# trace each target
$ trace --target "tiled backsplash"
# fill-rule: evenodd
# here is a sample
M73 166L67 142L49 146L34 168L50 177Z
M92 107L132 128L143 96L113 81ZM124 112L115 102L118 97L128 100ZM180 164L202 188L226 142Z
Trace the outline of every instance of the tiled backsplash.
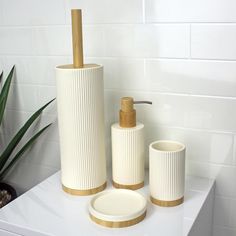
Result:
M110 125L117 120L120 96L130 95L138 99L145 99L153 101L153 106L137 106L137 116L146 126L146 143L159 139L174 139L184 142L187 146L187 173L216 179L216 187L214 213L214 236L224 235L231 236L236 234L236 138L236 13L236 0L230 0L113 0L53 0L49 1L29 0L0 0L0 67L7 75L12 65L16 64L16 77L12 88L5 118L4 129L0 135L2 143L6 143L30 114L51 98L55 97L55 78L54 67L59 64L65 64L72 61L70 14L70 8L83 8L85 61L104 64L106 120L108 163L110 163ZM54 122L52 127L18 165L9 177L10 181L23 192L60 168L58 134L56 116L56 108L54 103L44 114L33 130L50 122Z

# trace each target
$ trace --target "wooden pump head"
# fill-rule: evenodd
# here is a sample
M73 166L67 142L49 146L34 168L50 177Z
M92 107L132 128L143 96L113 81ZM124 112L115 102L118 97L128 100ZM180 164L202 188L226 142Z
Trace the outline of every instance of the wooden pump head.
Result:
M134 101L132 97L122 97L121 100L121 108L119 114L119 124L122 128L123 127L129 128L137 126L136 125L136 111L134 108L134 104L152 104L152 102L148 101Z
M73 67L76 68L82 68L84 63L83 62L83 46L82 27L82 13L81 9L72 9L71 11L72 29L72 35L73 53Z

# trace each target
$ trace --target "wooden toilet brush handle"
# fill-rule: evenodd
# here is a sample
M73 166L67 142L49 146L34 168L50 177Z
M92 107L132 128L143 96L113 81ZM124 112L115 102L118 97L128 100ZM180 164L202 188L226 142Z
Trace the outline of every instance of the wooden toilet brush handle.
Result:
M83 62L83 46L82 27L82 13L81 9L73 9L71 10L72 28L72 35L73 53L73 67L76 68L82 68L84 63Z

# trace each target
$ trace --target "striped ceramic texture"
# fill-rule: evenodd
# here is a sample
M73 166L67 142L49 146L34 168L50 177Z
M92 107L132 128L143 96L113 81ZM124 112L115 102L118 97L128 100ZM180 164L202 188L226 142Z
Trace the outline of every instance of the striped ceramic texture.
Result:
M159 151L153 148L155 142L149 145L149 169L150 193L152 197L159 200L168 201L173 201L181 198L184 196L185 174L185 149L184 145L180 144L183 148L178 151ZM176 143L178 142L167 141L163 141L170 143Z
M113 181L119 184L127 185L131 185L138 184L144 181L144 160L145 162L144 153L144 125L139 123L138 123L136 127L130 128L123 128L118 125L120 124L114 124L112 127L112 171Z
M103 67L98 65L94 67L78 69L73 69L60 67L56 67L57 97L58 119L59 125L61 160L61 172L62 184L68 188L80 190L86 190L96 188L100 186L106 182L106 166L105 153L104 130L104 98L103 75Z

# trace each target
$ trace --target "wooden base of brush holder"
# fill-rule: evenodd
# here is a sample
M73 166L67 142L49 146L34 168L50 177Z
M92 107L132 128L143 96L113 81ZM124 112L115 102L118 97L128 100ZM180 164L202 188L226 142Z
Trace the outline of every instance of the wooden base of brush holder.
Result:
M60 141L61 163L61 179L63 188L67 193L79 195L89 195L103 190L106 185L106 164L105 151L104 128L104 97L103 74L103 67L99 65L90 64L80 68L73 68L73 65L64 65L56 67L57 102L58 116L58 122Z
M102 191L106 188L107 183L105 182L104 184L96 188L92 189L84 190L72 189L67 187L63 185L62 184L62 189L67 193L71 194L72 195L85 196L95 194Z

